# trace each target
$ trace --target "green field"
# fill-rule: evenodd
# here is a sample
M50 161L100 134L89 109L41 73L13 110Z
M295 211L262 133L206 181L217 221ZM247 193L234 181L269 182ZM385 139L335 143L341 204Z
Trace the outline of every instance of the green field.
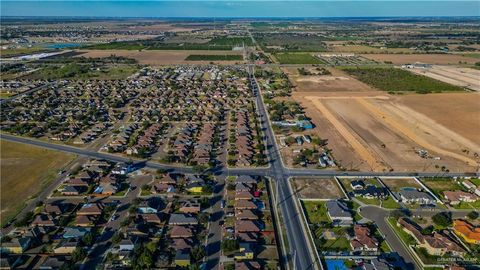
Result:
M347 73L355 77L359 80L367 84L384 91L393 92L415 92L424 94L426 93L448 91L463 91L463 88L455 86L424 76L414 74L408 71L396 68L382 68L360 67L353 68L352 66L348 68L343 68Z
M281 64L321 64L324 62L317 58L316 58L310 54L306 53L275 53L274 56L278 61Z
M445 191L464 190L464 189L461 185L457 184L453 178L443 177L434 177L430 178L425 178L421 179L424 184L438 197L443 198L443 192Z
M325 222L326 223L330 222L330 220L327 214L327 209L324 201L302 201L302 205L309 224L312 224Z
M243 56L241 55L190 55L184 60L191 61L241 61L243 60Z
M26 76L30 79L94 79L109 80L122 79L126 78L134 73L139 69L134 65L121 65L105 66L94 68L87 64L70 63L63 65L47 65L35 72Z
M58 171L72 160L73 156L65 153L47 150L45 149L1 140L1 177L0 186L1 194L0 198L1 212L0 217L2 224L7 222L17 214L23 207L26 200L34 196L39 192L54 179Z

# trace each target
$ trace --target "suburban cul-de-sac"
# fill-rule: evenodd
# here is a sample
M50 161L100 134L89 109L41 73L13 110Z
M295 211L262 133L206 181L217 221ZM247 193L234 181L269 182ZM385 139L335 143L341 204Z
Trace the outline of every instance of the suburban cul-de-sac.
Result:
M87 6L94 10L94 0L78 4L79 17L62 14L71 8L65 1L37 2L39 17L21 13L21 3L2 1L0 47L1 230L0 269L134 269L295 270L478 269L480 262L480 21L477 16L386 17L354 15L359 19L300 16L273 19L269 16L222 17L208 16L168 18L163 12L181 10L180 3L137 3L144 16L88 16L82 13ZM222 1L212 4L236 12L251 1L227 5ZM129 12L128 1L110 1L102 4ZM143 7L162 5L162 15L150 15ZM316 4L299 1L297 9L305 11ZM61 10L58 16L42 15L45 10ZM269 1L258 3L258 12L271 6ZM280 12L283 2L270 12ZM200 0L185 5L204 5ZM460 3L456 8L466 8L469 3Z

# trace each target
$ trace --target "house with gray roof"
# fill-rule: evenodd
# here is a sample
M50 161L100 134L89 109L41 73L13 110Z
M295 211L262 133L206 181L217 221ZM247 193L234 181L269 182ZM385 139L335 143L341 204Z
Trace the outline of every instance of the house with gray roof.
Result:
M332 222L333 226L351 226L353 223L353 219L349 209L346 204L342 201L338 200L331 200L326 203L327 213Z
M198 220L193 216L184 214L172 214L170 215L169 224L172 225L196 225L198 224Z
M399 191L398 194L402 202L409 204L413 203L422 204L435 204L435 199L429 194L428 193L411 188L404 188Z

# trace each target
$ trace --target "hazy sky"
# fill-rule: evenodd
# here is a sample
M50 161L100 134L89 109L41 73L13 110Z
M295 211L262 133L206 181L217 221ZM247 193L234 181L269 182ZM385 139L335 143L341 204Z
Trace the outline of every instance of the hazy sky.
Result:
M224 0L212 1L91 1L6 1L0 0L1 8L1 16L69 16L110 17L361 17L406 16L480 16L480 1L402 1L322 1L230 1Z

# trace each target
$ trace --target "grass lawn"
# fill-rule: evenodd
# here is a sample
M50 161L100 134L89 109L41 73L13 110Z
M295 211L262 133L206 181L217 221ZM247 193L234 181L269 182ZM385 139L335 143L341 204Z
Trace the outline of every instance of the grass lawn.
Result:
M326 229L321 227L316 229L314 233L315 241L318 249L322 251L351 251L350 241L346 238L347 231L346 233L347 228L339 227L329 229L335 233L336 237L335 239L322 239L322 235Z
M316 58L310 54L306 53L275 53L274 56L280 63L281 64L321 64L324 62L317 58Z
M7 222L17 214L23 207L26 200L33 197L54 179L59 170L73 160L74 156L67 154L27 145L1 140L1 177L0 186L1 194L0 198L1 208L0 218L3 223Z
M191 61L241 61L243 60L243 56L241 55L190 55L184 60Z
M463 88L455 86L424 76L415 74L411 72L397 68L380 68L362 67L350 68L343 68L343 70L361 81L378 89L390 92L405 92L403 91L422 93L422 94L434 92L451 91L463 91Z
M360 197L356 197L358 200L366 204L372 205L381 206L384 208L391 209L395 209L399 208L399 204L390 196L385 200L375 199L369 199Z
M405 244L410 245L412 245L416 243L415 239L410 235L404 231L398 226L397 225L397 221L395 218L391 217L387 219L389 220L388 221L396 233L402 240Z
M461 202L457 205L454 206L455 209L474 209L479 210L480 208L480 200L478 200L472 203L462 202Z
M421 179L424 184L437 196L441 198L443 198L443 192L446 191L460 190L464 190L464 189L461 185L457 184L453 178L440 177L437 177L433 178L425 178Z
M1 93L0 94L0 98L7 98L13 95L12 93L7 93L3 92Z
M480 186L480 178L471 178L473 179L469 179L469 181L478 187Z
M308 223L311 224L325 222L330 222L330 220L327 214L327 209L325 204L326 203L322 201L316 202L318 201L301 201L302 205L306 215Z

